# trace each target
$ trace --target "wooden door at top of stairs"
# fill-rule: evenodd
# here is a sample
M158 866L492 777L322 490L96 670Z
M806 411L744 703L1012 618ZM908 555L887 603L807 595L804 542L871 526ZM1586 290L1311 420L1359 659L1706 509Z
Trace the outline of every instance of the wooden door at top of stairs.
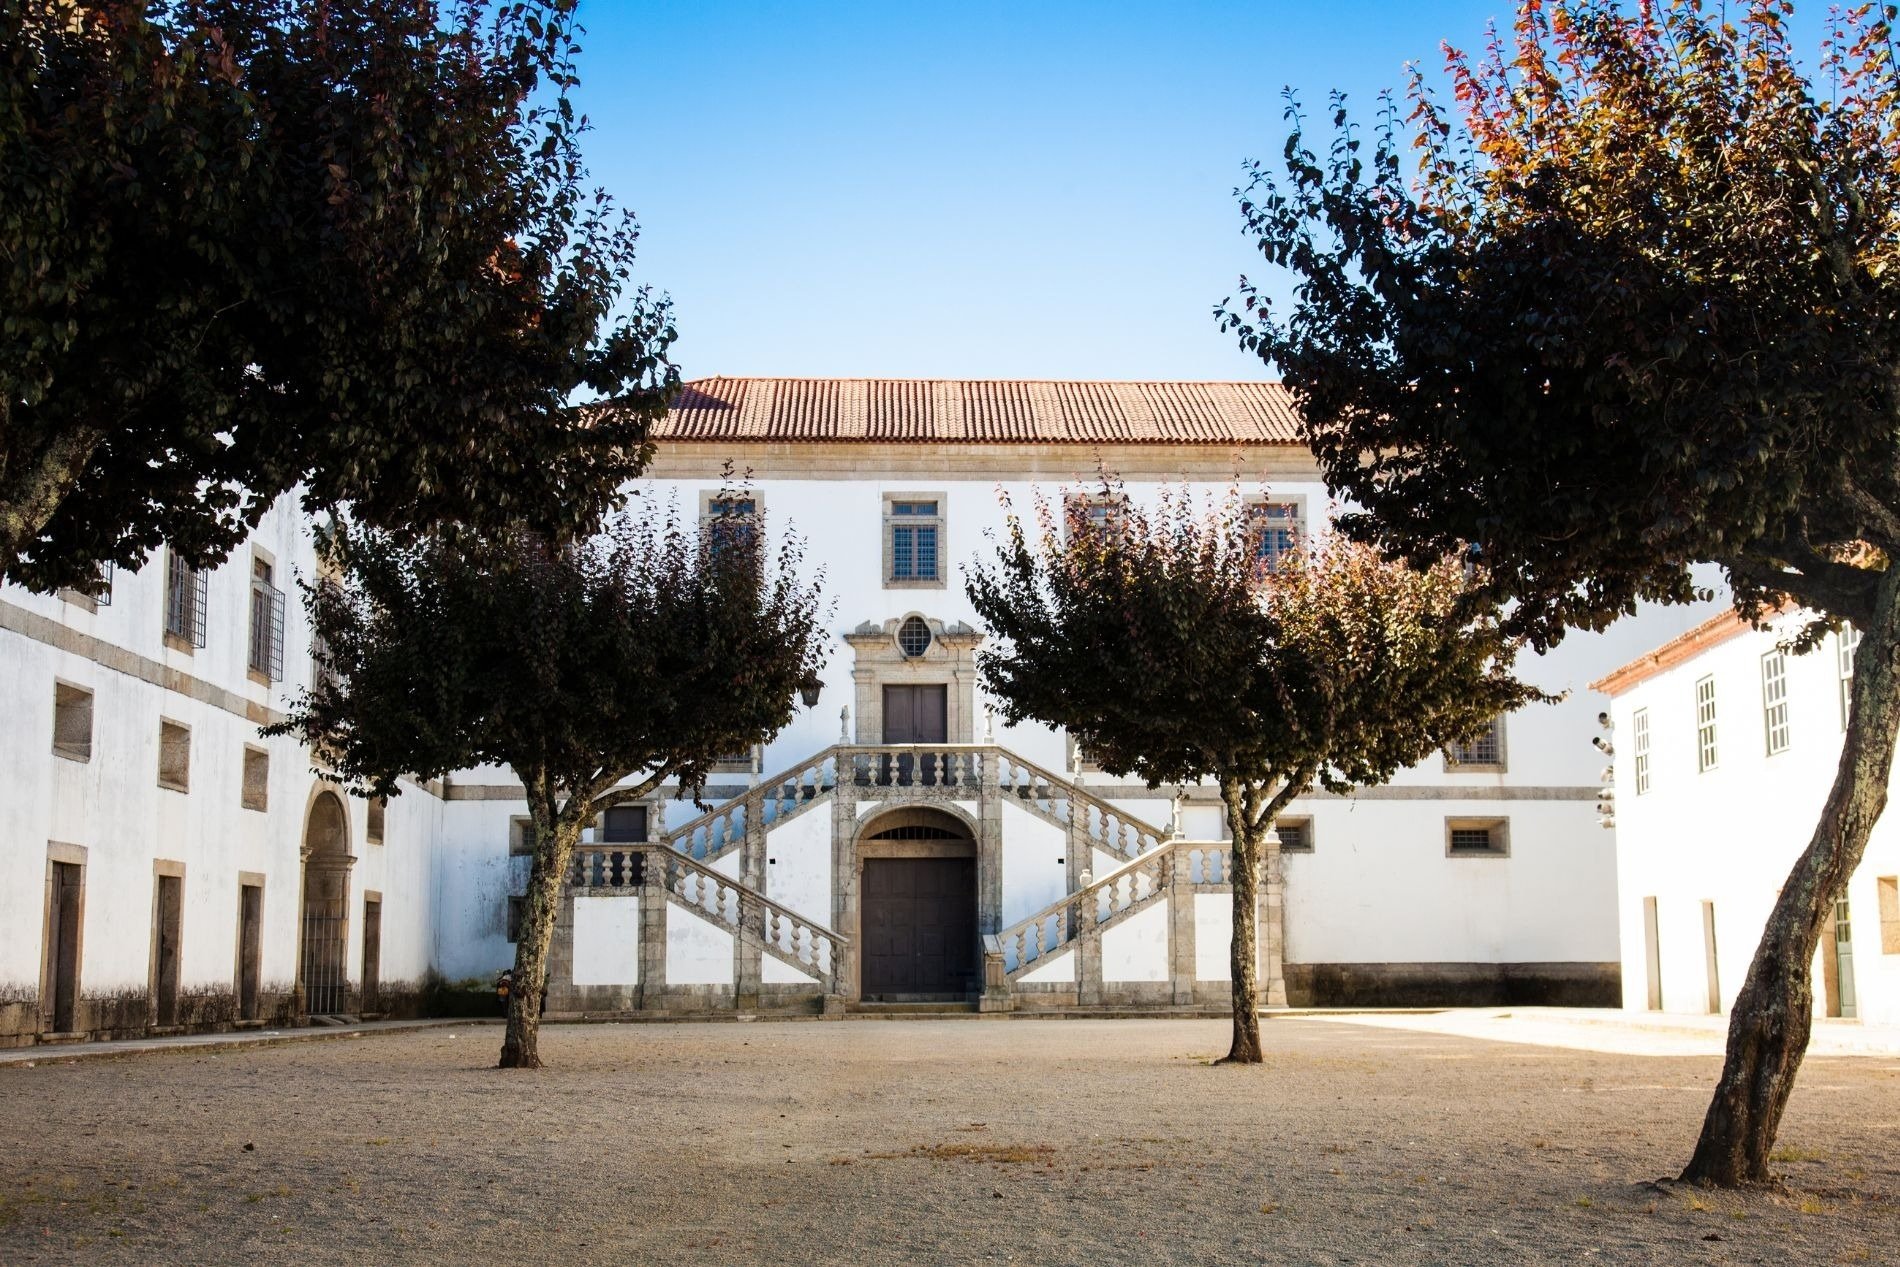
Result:
M861 992L865 998L902 999L923 996L966 996L977 989L975 858L870 858L863 860L863 913L864 947Z

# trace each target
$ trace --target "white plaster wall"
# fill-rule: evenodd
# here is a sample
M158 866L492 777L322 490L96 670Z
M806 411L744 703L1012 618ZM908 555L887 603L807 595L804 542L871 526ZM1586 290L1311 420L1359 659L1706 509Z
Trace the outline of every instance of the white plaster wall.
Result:
M577 985L635 985L639 982L640 898L637 894L606 896L577 895L573 905L573 982Z
M765 891L774 901L828 928L832 922L832 816L836 803L832 802L812 808L767 834Z
M761 972L761 982L767 984L814 984L818 981L815 976L794 967L768 954L762 957Z
M1062 898L1068 891L1066 858L1067 835L1064 830L1005 800L1002 815L1003 837L1001 856L1002 882L1001 922L1005 928Z
M1830 635L1814 653L1787 659L1790 747L1771 757L1766 751L1760 675L1761 658L1778 640L1773 633L1746 632L1634 687L1615 700L1617 824L1625 1006L1647 1007L1647 972L1643 898L1656 897L1664 1011L1707 1012L1708 992L1702 901L1715 904L1717 981L1722 1009L1730 1007L1744 979L1770 908L1795 859L1806 846L1835 773L1843 732L1838 690L1837 641ZM1849 887L1854 975L1862 1021L1900 1023L1900 954L1883 953L1877 894L1878 877L1900 876L1900 824L1890 810L1878 824ZM1712 675L1716 687L1718 764L1706 772L1696 768L1695 682ZM1649 713L1651 784L1643 796L1635 793L1633 712L1640 707ZM1826 1007L1818 956L1814 971L1817 1014Z
M1169 980L1169 900L1164 898L1103 932L1101 936L1102 978L1104 982L1152 982Z
M1233 909L1231 893L1196 893L1194 897L1195 935L1195 975L1198 980L1226 981L1231 979L1231 953L1233 926Z
M710 921L677 904L671 904L667 914L667 984L672 985L713 984L718 985L733 985L733 940L731 935Z
M1066 951L1052 957L1018 979L1022 984L1073 984L1076 980L1076 963L1074 951Z
M527 813L526 801L448 801L441 806L442 838L436 853L434 884L437 915L433 953L439 971L448 979L489 978L513 963L515 947L506 938L507 897L525 893L531 859L524 855L509 856L510 821Z

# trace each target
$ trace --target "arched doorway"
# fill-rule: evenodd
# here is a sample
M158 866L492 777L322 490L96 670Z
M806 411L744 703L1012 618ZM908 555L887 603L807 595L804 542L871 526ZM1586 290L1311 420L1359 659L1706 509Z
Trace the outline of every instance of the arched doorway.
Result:
M300 982L307 1014L332 1015L346 1011L348 988L346 968L350 869L354 860L349 853L347 816L341 797L326 789L314 798L307 816L303 847L304 867Z
M862 827L859 836L862 950L859 995L868 1000L907 1001L970 997L979 990L975 840L966 822L950 812L925 807L906 807L875 816Z

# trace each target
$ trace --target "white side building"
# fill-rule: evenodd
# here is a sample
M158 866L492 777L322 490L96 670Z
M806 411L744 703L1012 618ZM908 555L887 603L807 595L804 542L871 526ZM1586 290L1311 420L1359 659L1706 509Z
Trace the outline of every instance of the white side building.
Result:
M1093 771L1058 731L991 725L974 663L983 641L959 574L1003 525L1002 493L1026 511L1033 496L1117 472L1139 500L1186 480L1213 496L1237 484L1274 530L1323 531L1328 503L1282 390L1270 384L708 379L687 385L638 492L711 514L749 509L717 503L723 466L748 474L748 507L803 538L834 602L836 635L820 693L784 733L726 765L706 791L713 813L664 797L598 824L576 869L556 944L552 1013L811 1008L920 997L1006 1007L1221 1007L1227 996L1228 895L1221 813L1212 787L1186 788L1177 824L1172 789L1153 790ZM95 599L0 591L0 677L14 706L0 720L7 785L0 797L0 1042L416 1008L427 976L486 977L512 961L510 905L525 883L521 790L506 770L472 770L372 807L321 783L294 742L257 737L308 679L311 647L292 582L314 566L307 523L287 501L230 560L203 579L181 575L163 552ZM1666 612L1563 645L1523 669L1567 701L1510 716L1457 763L1436 756L1381 789L1303 799L1286 814L1262 912L1262 973L1274 1000L1299 1004L1613 1002L1624 992L1628 924L1619 943L1615 841L1596 822L1595 711L1585 684L1684 621Z
M1839 762L1852 677L1852 633L1830 634L1811 652L1798 656L1781 649L1799 617L1785 616L1767 631L1757 631L1726 611L1606 676L1596 685L1613 697L1615 793L1624 1004L1627 1008L1692 1013L1725 1013L1742 985L1771 907L1795 860L1808 844ZM1887 1023L1900 1022L1900 825L1890 813L1881 820L1824 937L1814 967L1817 1015Z

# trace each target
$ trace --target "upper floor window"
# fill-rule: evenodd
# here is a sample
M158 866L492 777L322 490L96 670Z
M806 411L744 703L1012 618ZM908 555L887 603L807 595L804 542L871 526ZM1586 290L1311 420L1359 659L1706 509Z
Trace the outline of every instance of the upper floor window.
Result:
M1789 747L1790 735L1785 656L1781 650L1777 649L1761 657L1762 700L1766 753L1771 756L1783 752Z
M1304 531L1300 505L1292 502L1256 501L1247 505L1247 527L1251 551L1256 562L1269 568L1274 567L1293 552Z
M1717 743L1715 686L1712 676L1706 676L1695 683L1698 760L1698 771L1705 771L1714 768L1717 763Z
M93 691L64 682L55 681L55 695L53 752L74 761L90 761L92 750L93 718Z
M1648 710L1636 709L1632 716L1634 780L1636 796L1649 792L1651 775L1650 758L1650 731Z
M99 607L111 605L112 582L115 570L114 564L109 560L99 564L92 579L84 584L60 589L60 597L69 603L94 611Z
M609 808L603 813L600 838L605 843L636 843L648 841L648 807L641 805L624 805Z
M202 648L206 645L206 612L208 600L208 574L192 566L173 551L167 551L165 634L190 646Z
M1112 541L1120 536L1125 520L1124 504L1120 498L1105 496L1078 496L1070 497L1065 506L1065 526L1071 537L1080 529L1086 529L1100 534L1105 541Z
M887 586L943 586L943 498L918 495L895 495L885 497L885 578Z
M1487 728L1469 741L1449 744L1445 750L1447 768L1471 772L1492 772L1505 770L1504 719L1502 715L1492 719Z
M263 558L254 558L251 585L250 626L248 667L253 672L275 682L283 679L283 664L285 611L283 592L273 586L273 565Z
M756 540L761 507L759 497L749 494L706 494L702 505L702 532L707 545L715 552L728 545L753 545Z
M1837 635L1839 711L1842 729L1846 729L1851 712L1855 654L1861 639L1861 633L1851 625L1843 623Z

